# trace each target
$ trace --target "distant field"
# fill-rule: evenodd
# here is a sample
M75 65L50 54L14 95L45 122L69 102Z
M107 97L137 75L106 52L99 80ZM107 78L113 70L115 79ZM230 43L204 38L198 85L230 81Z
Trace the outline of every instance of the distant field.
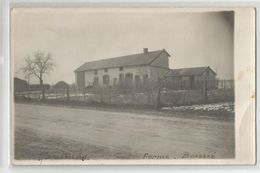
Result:
M158 115L168 114L164 116L155 116L156 112L153 111L151 115L146 112L139 114L132 112L109 111L89 109L58 107L42 105L15 104L15 109L16 113L15 120L15 159L34 159L40 159L142 159L147 152L150 155L166 155L170 158L181 158L189 152L189 156L204 155L214 156L214 158L234 158L234 118L223 116L219 119L215 116L211 117L197 117L188 112L184 111L180 112L181 116L173 112L158 112Z

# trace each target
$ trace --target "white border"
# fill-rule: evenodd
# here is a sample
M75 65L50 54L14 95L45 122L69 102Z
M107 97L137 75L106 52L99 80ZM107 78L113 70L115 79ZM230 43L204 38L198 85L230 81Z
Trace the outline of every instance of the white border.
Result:
M0 170L6 170L3 172L12 171L23 170L27 172L27 170L38 170L33 167L29 167L21 169L11 166L9 160L9 137L9 110L10 112L9 105L9 93L10 89L9 80L9 59L5 57L9 57L9 52L8 48L9 42L8 38L9 34L8 22L8 10L9 10L8 6L9 4L5 1L0 5L4 4L4 8L1 9L2 14L6 14L1 18L4 18L4 22L5 26L1 31L1 33L4 38L2 42L2 46L1 57L4 56L3 63L1 66L1 80L2 78L1 84L3 84L3 89L1 86L1 94L0 92L1 100L1 104L0 106L2 115L1 120L3 120L2 124L1 138L4 142L0 145L2 148L1 153L0 166ZM196 169L203 170L209 170L209 166L199 167L185 167L175 167L175 170L179 170L184 169L185 171L190 170ZM254 7L256 5L253 3L243 3L237 5ZM176 5L178 7L188 6L195 5L189 3ZM200 3L200 7L201 6L212 6L212 3ZM35 167L50 172L50 167L46 166L48 168ZM215 3L214 6L225 6L225 5L229 6L231 5L225 4ZM211 167L212 169L216 169L221 170L221 167ZM58 167L52 167L54 172ZM108 171L112 171L106 167L104 170ZM64 168L63 171L69 170L66 165L67 168ZM252 169L251 167L243 167L243 169L247 168ZM260 8L260 4L258 2L258 8ZM77 170L83 170L73 167ZM159 169L151 169L155 171ZM259 166L254 168L259 169ZM233 2L232 6L235 6ZM24 2L29 2L27 1L21 1ZM195 6L199 5L197 3ZM239 168L234 168L239 170ZM140 170L143 171L143 169ZM57 1L60 2L62 1ZM176 1L179 2L181 1ZM258 92L257 95L258 97ZM258 154L259 156L259 151Z

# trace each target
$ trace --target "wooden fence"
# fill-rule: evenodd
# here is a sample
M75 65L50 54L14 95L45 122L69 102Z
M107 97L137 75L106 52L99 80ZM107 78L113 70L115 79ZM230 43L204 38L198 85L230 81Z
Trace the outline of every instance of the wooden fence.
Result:
M179 81L171 80L162 80L161 85L166 88L170 90L190 90L207 89L219 89L234 88L234 80L201 80L197 81L183 80Z
M203 103L225 101L234 101L234 80L218 80L213 82L211 81L198 83L192 87L187 85L185 85L179 88L180 84L174 85L174 87L171 83L170 87L167 83L150 83L149 85L140 87L139 88L133 87L132 88L128 87L123 88L121 87L112 87L108 86L104 87L89 87L82 89L55 89L51 88L45 92L45 99L55 101L73 101L84 102L101 103L121 105L121 104L138 105L148 105L152 106L159 107L166 105L182 105ZM41 91L27 91L25 92L15 92L15 98L17 99L42 100ZM212 87L207 87L210 85Z

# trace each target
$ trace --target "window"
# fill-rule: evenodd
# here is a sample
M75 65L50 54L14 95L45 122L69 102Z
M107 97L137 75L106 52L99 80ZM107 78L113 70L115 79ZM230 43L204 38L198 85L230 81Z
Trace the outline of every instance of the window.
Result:
M144 74L146 75L143 75L143 81L144 85L147 85L148 83L148 74Z
M135 84L137 89L139 89L141 85L141 80L139 75L135 75Z
M140 82L140 76L139 75L135 75L135 82L137 82L135 83Z
M114 78L114 80L113 85L116 86L117 84L117 78Z
M119 67L119 71L123 71L123 67Z
M98 82L98 77L94 77L94 80L93 85L96 86L97 86L99 81Z
M105 67L104 72L108 72L108 69L106 68Z
M133 84L133 74L132 73L128 73L125 75L125 79L126 85L128 85L129 86Z
M125 74L121 73L119 75L119 85L123 85L124 81L124 75Z
M104 75L103 78L103 84L105 85L109 85L109 75Z
M98 70L95 70L94 73L96 76L98 74Z

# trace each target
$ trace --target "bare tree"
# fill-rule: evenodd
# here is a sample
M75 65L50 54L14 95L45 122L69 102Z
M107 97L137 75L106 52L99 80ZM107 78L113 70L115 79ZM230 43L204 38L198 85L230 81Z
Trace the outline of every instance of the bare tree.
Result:
M53 70L54 66L53 59L50 53L46 53L38 51L38 52L35 53L33 59L30 57L26 57L25 60L26 64L22 69L23 72L26 78L27 77L34 76L38 78L40 83L40 85L42 92L42 98L45 99L45 94L43 82L43 77L46 73L47 74Z

